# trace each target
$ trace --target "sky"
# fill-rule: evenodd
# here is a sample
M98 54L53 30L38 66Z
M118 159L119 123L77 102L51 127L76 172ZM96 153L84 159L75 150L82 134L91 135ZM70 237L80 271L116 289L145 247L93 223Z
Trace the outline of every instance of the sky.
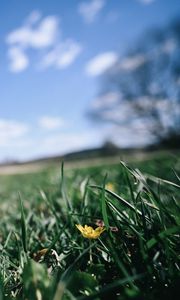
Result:
M133 45L137 38L149 28L166 25L180 10L180 0L53 0L49 1L39 0L24 1L16 0L1 0L0 5L0 162L17 159L22 161L39 157L57 155L86 148L97 147L112 136L112 127L98 125L87 117L87 112L97 98L101 84L101 75L124 54L129 45ZM118 145L129 146L130 140L123 135L115 138Z

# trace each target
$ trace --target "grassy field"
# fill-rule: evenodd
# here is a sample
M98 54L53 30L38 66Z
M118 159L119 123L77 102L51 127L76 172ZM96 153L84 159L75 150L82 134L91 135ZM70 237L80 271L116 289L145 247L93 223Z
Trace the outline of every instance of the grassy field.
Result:
M61 164L46 168L36 173L0 176L0 299L56 300L108 299L144 299L148 300L159 299L176 299L179 281L179 263L178 248L180 223L179 188L180 161L177 155L164 154L145 161L133 161L129 164L120 163L82 168L67 168ZM81 227L76 225L88 225L88 227Z

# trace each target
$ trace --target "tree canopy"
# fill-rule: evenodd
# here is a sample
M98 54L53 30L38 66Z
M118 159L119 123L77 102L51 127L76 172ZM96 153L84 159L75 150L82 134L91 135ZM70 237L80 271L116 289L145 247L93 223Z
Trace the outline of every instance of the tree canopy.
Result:
M167 146L176 147L180 145L180 21L177 19L171 22L166 28L151 30L144 35L135 45L128 50L126 55L119 58L117 62L103 75L102 82L102 86L99 95L92 104L89 114L93 120L115 124L121 129L125 128L135 133L148 136L149 142L153 144L163 144Z

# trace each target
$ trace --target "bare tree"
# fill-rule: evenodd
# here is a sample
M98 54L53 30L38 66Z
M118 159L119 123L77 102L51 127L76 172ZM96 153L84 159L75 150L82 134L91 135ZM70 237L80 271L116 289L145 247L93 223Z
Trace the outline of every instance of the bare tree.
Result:
M90 117L97 121L109 122L118 125L120 129L125 126L134 132L148 135L151 143L160 143L168 146L175 147L180 146L180 20L175 20L165 28L150 31L137 42L137 46L130 50L126 56L119 58L119 61L106 72L102 79L102 88L98 98L93 102L89 113Z

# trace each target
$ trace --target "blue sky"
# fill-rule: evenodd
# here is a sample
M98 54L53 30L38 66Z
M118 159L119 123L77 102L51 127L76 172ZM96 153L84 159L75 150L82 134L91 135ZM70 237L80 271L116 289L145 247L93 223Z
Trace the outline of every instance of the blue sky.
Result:
M14 0L8 1L2 0L0 4L0 81L1 85L0 110L0 161L8 159L29 159L42 156L55 155L84 148L98 146L106 139L110 137L113 129L109 126L98 126L86 118L86 113L98 95L101 82L101 76L106 69L112 65L143 32L152 27L164 25L177 15L180 8L180 2L176 0L59 0L46 1L42 0ZM115 141L125 146L129 144L127 138L123 135Z

